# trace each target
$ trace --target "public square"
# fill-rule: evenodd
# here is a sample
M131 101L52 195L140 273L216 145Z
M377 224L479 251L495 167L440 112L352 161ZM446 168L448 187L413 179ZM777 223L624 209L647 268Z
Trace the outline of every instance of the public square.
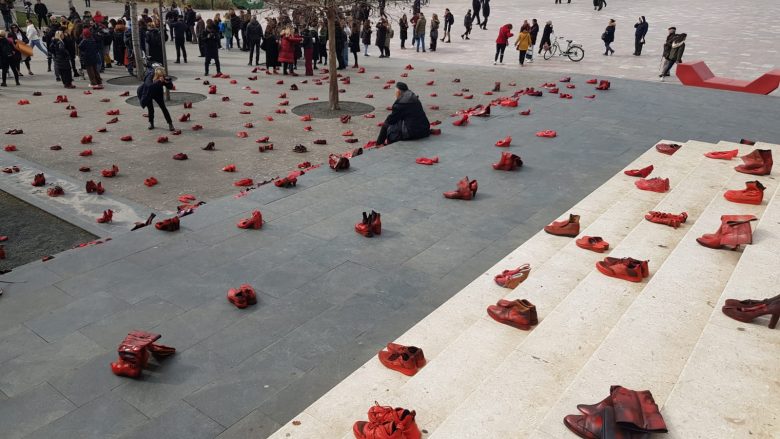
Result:
M170 74L176 78L169 109L180 135L169 132L159 112L154 131L134 101L137 85L120 66L104 70L104 89L91 90L88 81L76 79L76 89L64 89L46 69L46 59L37 49L19 86L2 87L2 144L0 168L19 166L19 172L0 173L0 236L7 236L0 280L0 436L11 438L349 438L374 402L414 410L424 438L576 438L561 420L581 403L598 403L613 385L651 391L672 438L776 438L780 429L780 397L776 391L780 335L766 326L774 308L751 324L731 319L720 310L726 300L776 296L780 205L775 173L745 175L734 170L753 149L780 151L778 91L763 95L684 86L674 77L658 80L660 57L668 25L688 34L684 62L704 60L716 75L749 81L780 66L778 5L768 0L737 8L728 1L613 0L599 12L587 1L492 0L488 30L474 29L469 41L461 39L463 14L471 1L431 2L421 9L428 18L448 7L456 14L451 43L439 42L435 53L400 49L397 25L389 59L379 58L376 46L357 58L362 69L339 70L340 101L370 106L342 121L299 106L328 102L327 74L288 76L267 74L264 67L247 66L247 52L219 50L224 78L205 76L197 45L187 43L188 64L174 64L173 42L166 45ZM498 27L532 18L554 21L556 33L583 45L587 56L578 64L561 57L518 66L517 53L510 44L503 65L492 65ZM398 81L417 94L437 136L372 146L393 102ZM112 374L118 346L133 329L162 335L158 343L176 348L174 356L151 359L138 379ZM695 238L720 228L722 215L752 215L752 243L733 251L705 248ZM484 310L498 299L530 299L539 311L538 323L529 332L495 322ZM421 347L428 363L412 378L383 367L376 353L392 342ZM605 276L593 266L605 256L649 259L649 278L636 283ZM588 253L569 238L543 232L545 225L580 214L577 236L600 236L610 243L609 254ZM652 177L670 178L666 191L643 192L624 171L653 164ZM763 202L739 205L724 198L724 190L741 189L749 179L761 181ZM493 277L525 263L532 265L528 280L513 289L499 287ZM240 310L225 298L229 288L252 285L258 304ZM381 212L382 234L369 238L354 232L363 212ZM651 25L642 56L633 56L633 23L643 14ZM478 194L470 201L444 198L465 177L479 181ZM645 213L686 211L687 221L672 228L645 220ZM605 57L599 37L610 17L618 20L614 55ZM512 173L493 169L504 151L521 156L523 165ZM464 110L488 105L491 113L455 127ZM95 0L90 8L118 17L124 4ZM349 170L329 169L329 155L351 153ZM235 226L260 210L265 224L257 231ZM171 233L156 229L154 223L178 215L182 228ZM272 182L304 167L295 187L278 187ZM714 160L703 155L716 150L739 150L733 161ZM674 156L658 153L656 144L682 144ZM102 181L103 195L84 192L87 180ZM150 226L130 231L152 213L157 215ZM113 212L112 222L95 222L107 208ZM56 0L48 8L64 13L68 3ZM43 187L29 184L41 172L47 180ZM422 158L439 157L432 167L415 163ZM62 197L46 195L56 185L64 189ZM234 185L239 179L253 179L249 188ZM544 130L556 131L554 139L535 135ZM120 170L115 177L104 177L113 164ZM524 92L529 86L543 92L539 97ZM726 33L730 22L745 29ZM495 145L510 136L508 149ZM610 89L595 89L605 79Z

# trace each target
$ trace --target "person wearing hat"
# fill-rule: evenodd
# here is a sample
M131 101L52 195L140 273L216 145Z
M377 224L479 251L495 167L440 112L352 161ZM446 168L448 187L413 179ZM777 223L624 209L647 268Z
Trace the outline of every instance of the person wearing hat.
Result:
M430 134L430 123L425 113L418 96L410 90L406 84L399 81L396 85L396 99L392 107L392 111L385 120L376 141L377 145L384 145L403 140L413 140L428 137Z

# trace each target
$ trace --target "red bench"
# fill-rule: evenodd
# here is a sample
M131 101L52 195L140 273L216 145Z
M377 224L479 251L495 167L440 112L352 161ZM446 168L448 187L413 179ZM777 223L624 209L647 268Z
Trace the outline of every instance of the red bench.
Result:
M780 86L780 69L776 69L769 72L752 81L741 80L719 77L714 75L705 62L701 61L687 63L680 63L677 65L676 74L679 79L684 85L750 93L767 95L771 93Z

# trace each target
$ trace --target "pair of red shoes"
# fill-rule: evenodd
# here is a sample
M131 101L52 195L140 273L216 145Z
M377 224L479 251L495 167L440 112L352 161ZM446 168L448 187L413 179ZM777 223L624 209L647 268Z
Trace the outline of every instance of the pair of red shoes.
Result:
M113 164L111 169L103 169L101 172L102 176L106 178L112 178L119 174L119 169L117 165Z
M377 403L368 410L368 422L364 421L357 421L353 426L353 433L356 439L421 439L421 433L415 421L416 412L401 408L395 408L387 406L381 406Z
M499 162L491 164L495 170L512 171L520 167L522 167L523 163L522 159L518 155L508 152L502 152L501 157Z
M597 253L602 253L609 249L609 242L604 241L602 237L594 236L584 236L574 242L577 246L584 249L593 251Z
M375 235L381 235L381 214L372 210L370 214L366 212L362 212L363 218L360 223L355 224L355 231L359 234L366 237L372 237Z
M611 85L610 81L605 80L601 80L596 88L596 90L607 90L609 89Z
M275 180L274 183L276 187L281 187L286 188L295 187L297 184L297 176L291 173L286 177L280 178Z
M780 318L780 295L774 297L761 300L745 300L727 299L725 304L722 308L723 313L733 319L746 323L750 323L756 318L769 314L771 317L769 324L769 329L775 329Z
M95 183L94 181L90 180L86 183L85 189L87 193L98 193L96 194L101 195L106 191L103 187L102 182Z
M604 275L633 282L640 282L649 276L649 268L647 260L643 261L637 260L629 257L625 258L617 258L607 257L603 260L596 263L596 268Z
M470 180L467 176L463 179L457 183L457 189L453 191L444 192L443 195L445 198L452 199L471 200L475 197L478 189L478 185L477 180Z
M392 343L388 343L385 349L379 351L378 356L380 362L386 367L409 376L415 375L420 369L426 365L426 360L422 349L414 346L408 346Z
M579 234L580 228L580 215L570 214L569 219L567 220L556 221L544 227L544 231L550 234L560 236L575 237Z
M636 177L646 178L647 176L651 174L654 169L654 165L650 165L644 168L628 170L624 171L624 174L629 176Z
M724 193L724 197L728 200L732 202L744 204L760 205L762 203L765 186L758 181L747 181L745 190L728 190Z
M532 303L525 299L512 301L501 299L495 304L488 306L487 311L488 315L496 321L522 330L529 330L534 326L538 324L538 320L536 308Z
M329 154L329 167L336 171L349 169L350 165L349 159L345 157L333 154Z
M563 421L567 428L581 438L592 439L623 439L648 437L650 433L667 433L667 426L650 391L636 391L620 386L611 386L610 395L598 403L589 405L579 404L576 408L583 414L565 416Z
M641 190L663 193L668 191L670 187L669 178L664 178L657 177L649 179L642 179L635 181L635 186Z
M43 173L38 173L40 174L35 174L33 181L31 185L35 187L40 187L45 185L46 183L45 177Z
M651 211L645 215L645 219L651 222L666 225L674 228L678 228L681 224L686 222L688 216L686 212L683 212L679 214L674 214L662 212L655 211Z
M50 197L58 197L64 195L64 190L61 186L57 185L54 185L56 186L47 189L47 195Z
M243 284L238 288L232 288L228 290L227 297L228 301L238 308L243 309L251 305L255 305L257 302L256 293L252 286L247 284Z
M180 221L178 216L174 216L174 217L163 220L156 223L155 224L156 229L171 232L176 231L180 229Z
M261 212L257 210L253 210L250 218L242 219L237 223L237 227L243 229L254 229L256 230L262 228L263 223L264 223Z
M108 223L112 222L113 218L113 211L110 209L108 209L104 211L102 217L98 218L97 218L96 222L99 223Z
M531 270L530 264L526 263L515 269L511 270L505 270L501 273L496 275L494 278L495 283L500 286L505 288L512 289L516 288L518 285L526 280Z
M703 235L696 239L698 243L706 247L717 249L724 248L733 250L737 250L741 244L752 244L752 230L750 222L758 220L754 215L723 215L721 218L721 225L715 233Z
M161 337L162 335L136 330L129 333L120 345L117 350L119 357L118 361L110 363L112 371L115 375L135 378L139 377L144 367L147 365L150 353L157 358L170 356L176 352L175 348L152 343Z

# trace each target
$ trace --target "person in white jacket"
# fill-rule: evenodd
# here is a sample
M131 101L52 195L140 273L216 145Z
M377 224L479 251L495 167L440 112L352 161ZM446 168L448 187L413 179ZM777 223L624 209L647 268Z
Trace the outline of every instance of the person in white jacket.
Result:
M34 25L30 20L27 20L26 36L28 37L30 47L36 47L40 50L48 57L48 52L42 44L37 28Z

